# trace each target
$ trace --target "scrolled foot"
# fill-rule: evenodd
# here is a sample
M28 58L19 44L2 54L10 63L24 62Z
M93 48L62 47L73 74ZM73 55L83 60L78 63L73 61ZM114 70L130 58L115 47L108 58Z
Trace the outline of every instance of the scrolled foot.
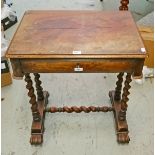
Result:
M128 135L128 133L118 133L117 136L117 141L120 143L129 143L130 139Z
M32 134L30 140L31 145L39 145L43 143L43 135L41 134Z

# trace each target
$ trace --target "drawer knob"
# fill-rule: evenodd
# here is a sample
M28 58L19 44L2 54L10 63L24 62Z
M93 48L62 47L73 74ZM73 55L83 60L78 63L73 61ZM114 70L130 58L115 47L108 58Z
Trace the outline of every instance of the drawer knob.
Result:
M77 64L77 65L74 69L75 72L82 72L83 70L82 66L81 68L79 64Z

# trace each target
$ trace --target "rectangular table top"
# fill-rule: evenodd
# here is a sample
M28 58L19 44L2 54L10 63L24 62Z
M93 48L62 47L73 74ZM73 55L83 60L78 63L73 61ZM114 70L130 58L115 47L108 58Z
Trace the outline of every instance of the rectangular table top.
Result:
M140 35L138 31L135 23L130 12L126 11L107 11L109 12L101 11L44 11L28 11L25 13L13 38L8 49L6 56L10 58L72 58L76 57L81 58L138 58L144 58L146 54L144 46Z

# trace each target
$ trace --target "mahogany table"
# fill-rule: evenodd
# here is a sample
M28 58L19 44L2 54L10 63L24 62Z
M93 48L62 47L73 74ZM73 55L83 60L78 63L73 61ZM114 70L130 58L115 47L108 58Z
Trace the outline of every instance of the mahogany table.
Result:
M128 143L130 139L128 135L128 127L126 117L127 105L131 79L131 75L135 78L141 78L143 65L145 59L146 53L143 43L131 14L127 11L115 11L111 12L95 11L26 11L8 49L6 56L10 59L13 70L13 76L16 78L21 78L25 75L26 86L30 100L33 120L32 123L30 143L35 145L43 143L43 138L45 114L47 112L55 113L56 112L69 112L67 113L76 112L78 113L83 112L104 112L113 111L114 115L117 135L117 141L121 143ZM49 93L42 90L39 72L40 73L118 73L118 78L115 90L109 92L109 94L112 106L110 107L102 106L104 107L97 107L93 106L87 107L83 106L79 107L74 106L72 107L47 107ZM37 94L35 95L32 81L29 73L34 73ZM126 74L123 91L122 89L123 75Z

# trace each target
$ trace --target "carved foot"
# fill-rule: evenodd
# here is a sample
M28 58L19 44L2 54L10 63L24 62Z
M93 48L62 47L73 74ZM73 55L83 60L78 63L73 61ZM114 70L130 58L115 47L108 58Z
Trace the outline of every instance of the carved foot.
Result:
M37 145L42 144L43 140L43 135L41 134L32 134L30 139L30 143L33 145Z
M114 113L115 124L117 137L117 141L120 143L129 143L130 139L128 135L128 128L127 121L125 120L120 120L119 117L119 113L121 109L121 101L117 101L114 99L115 95L115 91L110 91L109 94L110 100L111 98L111 103L114 109L113 111Z
M117 133L117 141L120 143L129 143L130 139L128 135L128 132L123 132L125 133L121 132L123 133Z
M46 91L43 92L44 98L42 101L38 101L38 108L41 118L42 119L38 122L33 121L32 123L31 132L31 136L30 141L31 145L38 145L42 144L43 140L44 126L45 115L44 108L45 110L47 103L48 105L48 99L49 93Z

